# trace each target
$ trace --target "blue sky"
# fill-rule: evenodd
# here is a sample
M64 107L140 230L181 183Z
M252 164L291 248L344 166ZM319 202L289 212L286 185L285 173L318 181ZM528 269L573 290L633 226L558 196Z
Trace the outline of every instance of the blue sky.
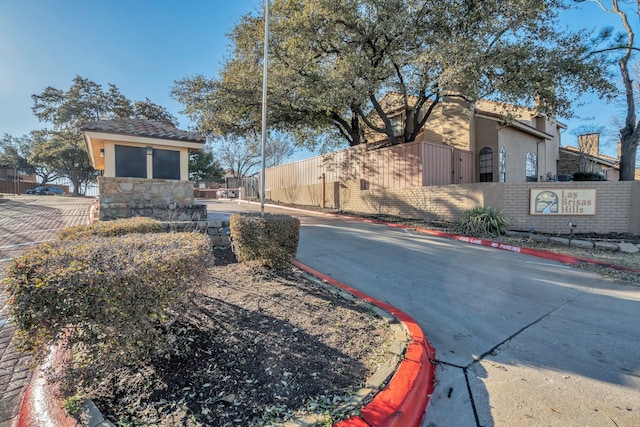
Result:
M226 36L244 14L263 7L264 0L0 0L0 134L22 135L45 126L33 116L31 95L40 93L48 86L67 90L76 74L104 85L114 83L127 98L134 100L147 98L164 106L179 119L179 126L185 130L190 124L186 117L179 115L180 104L170 98L169 93L175 80L200 73L211 77L216 75L229 48ZM590 96L587 106L576 110L582 119L563 120L570 127L562 143L571 144L575 138L569 131L582 124L607 125L617 109ZM604 24L620 27L616 18L603 13L595 4L584 3L581 10L565 14L564 21L568 26L598 28ZM294 157L300 158L310 153L301 153ZM585 121L590 117L597 117L596 121Z

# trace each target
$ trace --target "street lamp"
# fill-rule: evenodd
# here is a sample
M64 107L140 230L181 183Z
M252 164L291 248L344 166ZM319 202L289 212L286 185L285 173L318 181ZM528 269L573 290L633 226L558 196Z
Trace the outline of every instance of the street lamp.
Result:
M268 60L268 49L269 27L269 6L270 0L265 0L264 37L263 77L262 111L262 127L261 150L261 189L260 193L261 199L261 216L264 216L265 192L265 149L267 133L267 82Z

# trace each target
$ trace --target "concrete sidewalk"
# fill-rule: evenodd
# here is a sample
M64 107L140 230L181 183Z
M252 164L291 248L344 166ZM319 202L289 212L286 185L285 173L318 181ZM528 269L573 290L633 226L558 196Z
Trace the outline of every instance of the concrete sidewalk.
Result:
M0 280L4 279L12 258L19 255L26 249L37 243L54 239L56 234L60 229L77 225L87 224L90 206L92 199L54 196L14 196L0 195ZM7 303L8 297L2 288L0 294L0 427L9 427L18 413L21 397L31 378L30 361L29 357L22 355L16 350L15 327L8 322Z

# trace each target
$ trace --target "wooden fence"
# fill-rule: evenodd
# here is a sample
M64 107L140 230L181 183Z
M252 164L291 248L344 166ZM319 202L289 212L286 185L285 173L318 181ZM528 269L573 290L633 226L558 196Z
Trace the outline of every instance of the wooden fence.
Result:
M413 142L380 149L372 150L365 144L348 149L267 169L265 183L266 189L290 188L318 184L324 179L325 182L342 182L357 179L361 180L365 189L394 189L423 186L473 183L475 179L475 162L473 152L457 149L446 145L421 142Z

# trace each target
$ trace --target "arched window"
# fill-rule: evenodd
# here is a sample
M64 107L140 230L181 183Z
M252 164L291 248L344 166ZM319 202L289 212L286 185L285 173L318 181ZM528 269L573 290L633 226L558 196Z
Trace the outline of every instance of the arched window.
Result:
M488 147L485 147L480 150L479 157L479 162L480 182L493 182L493 154L492 149Z
M529 182L533 181L537 181L537 155L529 151L526 156L526 181Z
M506 182L506 147L502 146L499 151L499 182Z

